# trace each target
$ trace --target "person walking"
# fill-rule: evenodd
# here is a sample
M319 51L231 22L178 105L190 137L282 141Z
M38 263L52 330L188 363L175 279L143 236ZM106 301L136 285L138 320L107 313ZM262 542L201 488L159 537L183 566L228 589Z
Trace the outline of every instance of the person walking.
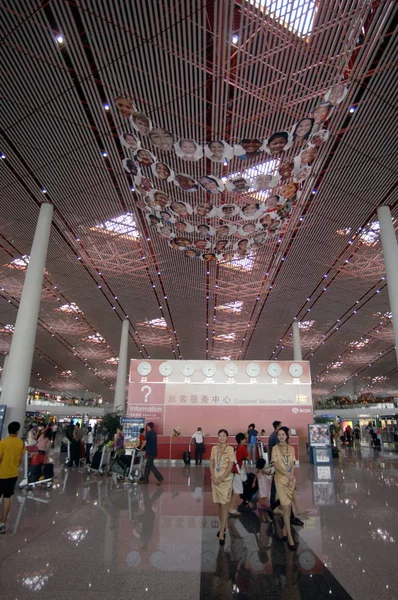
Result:
M119 456L124 456L125 452L125 446L124 448L125 440L122 427L120 424L117 428L117 431L115 435L114 442L114 446L116 454L116 456L121 457Z
M37 444L38 452L39 454L44 456L43 461L45 464L48 460L50 454L52 439L52 433L51 428L47 428L44 433L38 440Z
M146 461L144 474L143 478L142 483L145 484L149 483L149 476L151 471L157 479L157 485L159 485L165 480L157 468L154 464L154 460L157 455L157 435L154 429L154 423L150 421L147 425L147 431L144 442L142 448L146 450Z
M202 429L201 427L197 427L197 431L192 435L191 441L192 443L192 440L195 445L195 465L202 464L202 458L204 451L204 438L203 434Z
M52 433L52 446L54 449L56 437L58 429L58 426L56 422L53 422L51 427Z
M220 524L220 528L218 534L220 546L225 546L225 538L228 516L228 511L231 499L232 489L232 471L235 461L234 451L232 447L227 444L229 435L227 429L220 429L218 432L218 444L212 448L210 460L210 469L212 484L212 492L213 502L218 505L218 513Z
M25 450L24 444L22 440L17 437L20 430L20 423L15 421L8 424L8 437L0 441L0 497L2 497L2 514L0 524L0 534L5 534L7 529L6 525L11 505L11 498L14 493L14 489L18 478L19 469Z
M288 444L289 440L289 429L286 427L280 427L278 431L278 444L273 447L273 462L276 471L275 476L276 493L282 507L283 515L283 526L282 533L284 541L288 542L289 549L293 551L297 549L292 536L291 527L291 518L292 504L295 498L296 481L294 473L295 456L293 447Z
M255 465L256 461L256 452L257 446L258 432L255 428L255 424L253 423L248 426L248 430L247 434L248 438L247 449L249 457L249 465Z
M88 426L87 432L86 443L85 447L86 463L87 465L91 464L90 452L93 445L93 437L92 428Z
M278 442L278 431L283 424L277 420L273 422L273 431L269 437L268 448L268 454L269 454L268 458L269 462L272 462L272 452L274 447ZM271 487L270 506L272 510L277 507L276 500L276 491L275 480L273 479Z
M249 457L246 444L247 438L244 433L238 433L235 438L238 445L235 454L235 461L233 469L233 480L232 489L233 493L229 511L229 516L240 517L241 513L237 510L240 503L240 498L244 491L243 487L243 483L247 480L247 476L244 463Z

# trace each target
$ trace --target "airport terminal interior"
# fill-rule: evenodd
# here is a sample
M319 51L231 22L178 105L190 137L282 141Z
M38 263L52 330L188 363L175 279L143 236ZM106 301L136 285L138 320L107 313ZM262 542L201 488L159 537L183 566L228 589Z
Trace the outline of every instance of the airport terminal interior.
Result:
M398 597L396 569L398 458L398 221L397 104L398 8L395 0L113 0L3 0L0 11L0 600L163 598L173 600L283 599L392 600Z

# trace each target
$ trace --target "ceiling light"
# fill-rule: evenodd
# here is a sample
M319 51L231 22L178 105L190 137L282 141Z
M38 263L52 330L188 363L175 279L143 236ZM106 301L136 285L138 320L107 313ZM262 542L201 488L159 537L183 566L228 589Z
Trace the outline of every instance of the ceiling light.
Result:
M103 157L107 157L108 155L106 151L103 151L102 154Z
M44 194L48 193L46 192L48 191L44 188L42 188L41 192Z
M62 35L60 35L56 37L56 39L57 43L61 45L62 44L64 43L64 37L63 39Z
M109 111L110 110L110 106L108 104L104 104L104 107L105 111Z
M351 106L349 110L349 113L352 114L356 112L356 108L355 106Z
M235 34L234 34L231 39L233 44L237 44L239 40L239 36Z
M1 153L0 155L0 159L5 159L6 157L4 153Z

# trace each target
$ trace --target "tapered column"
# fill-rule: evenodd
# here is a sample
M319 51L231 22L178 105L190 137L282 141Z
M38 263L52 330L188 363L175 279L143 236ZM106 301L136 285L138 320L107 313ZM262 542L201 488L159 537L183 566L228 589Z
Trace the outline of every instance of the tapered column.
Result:
M114 410L125 411L126 399L126 391L125 393L128 362L128 347L129 325L128 319L124 319L122 326L122 329L119 354L119 358L116 384L114 400Z
M8 362L3 384L1 402L7 406L5 422L3 429L3 437L7 435L7 427L10 422L17 421L21 423L21 435L23 429L26 411L27 395L30 382L40 304L43 279L48 247L53 211L53 205L49 203L43 203L41 207L27 269L10 350Z
M302 361L302 353L300 335L299 323L296 321L294 321L292 326L293 336L293 349L294 357L293 357L295 361Z
M5 380L5 375L8 363L8 360L9 356L7 353L4 358L4 362L3 365L1 378L0 383L0 388L2 388Z
M390 309L392 316L396 356L398 365L398 247L389 206L382 206L377 209L378 218L380 226L380 234L384 259L386 274L388 295L389 299Z

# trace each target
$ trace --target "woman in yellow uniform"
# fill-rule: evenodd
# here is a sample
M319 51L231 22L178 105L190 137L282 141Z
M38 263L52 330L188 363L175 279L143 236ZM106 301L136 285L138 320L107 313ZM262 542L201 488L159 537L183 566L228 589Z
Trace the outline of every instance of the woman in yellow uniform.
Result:
M278 443L273 447L272 454L272 460L276 470L275 475L276 497L280 502L283 512L283 518L284 524L282 532L283 536L283 540L288 542L288 547L293 551L297 549L292 536L290 521L292 506L295 496L296 482L294 474L294 467L295 459L294 448L288 444L289 438L289 429L286 427L281 427L278 431Z
M227 445L228 435L228 430L222 429L218 433L219 443L212 448L210 460L210 470L212 482L212 488L213 502L218 505L218 512L220 523L219 538L219 542L221 546L225 545L225 535L228 517L228 511L231 499L232 491L232 469L235 461L233 448Z

